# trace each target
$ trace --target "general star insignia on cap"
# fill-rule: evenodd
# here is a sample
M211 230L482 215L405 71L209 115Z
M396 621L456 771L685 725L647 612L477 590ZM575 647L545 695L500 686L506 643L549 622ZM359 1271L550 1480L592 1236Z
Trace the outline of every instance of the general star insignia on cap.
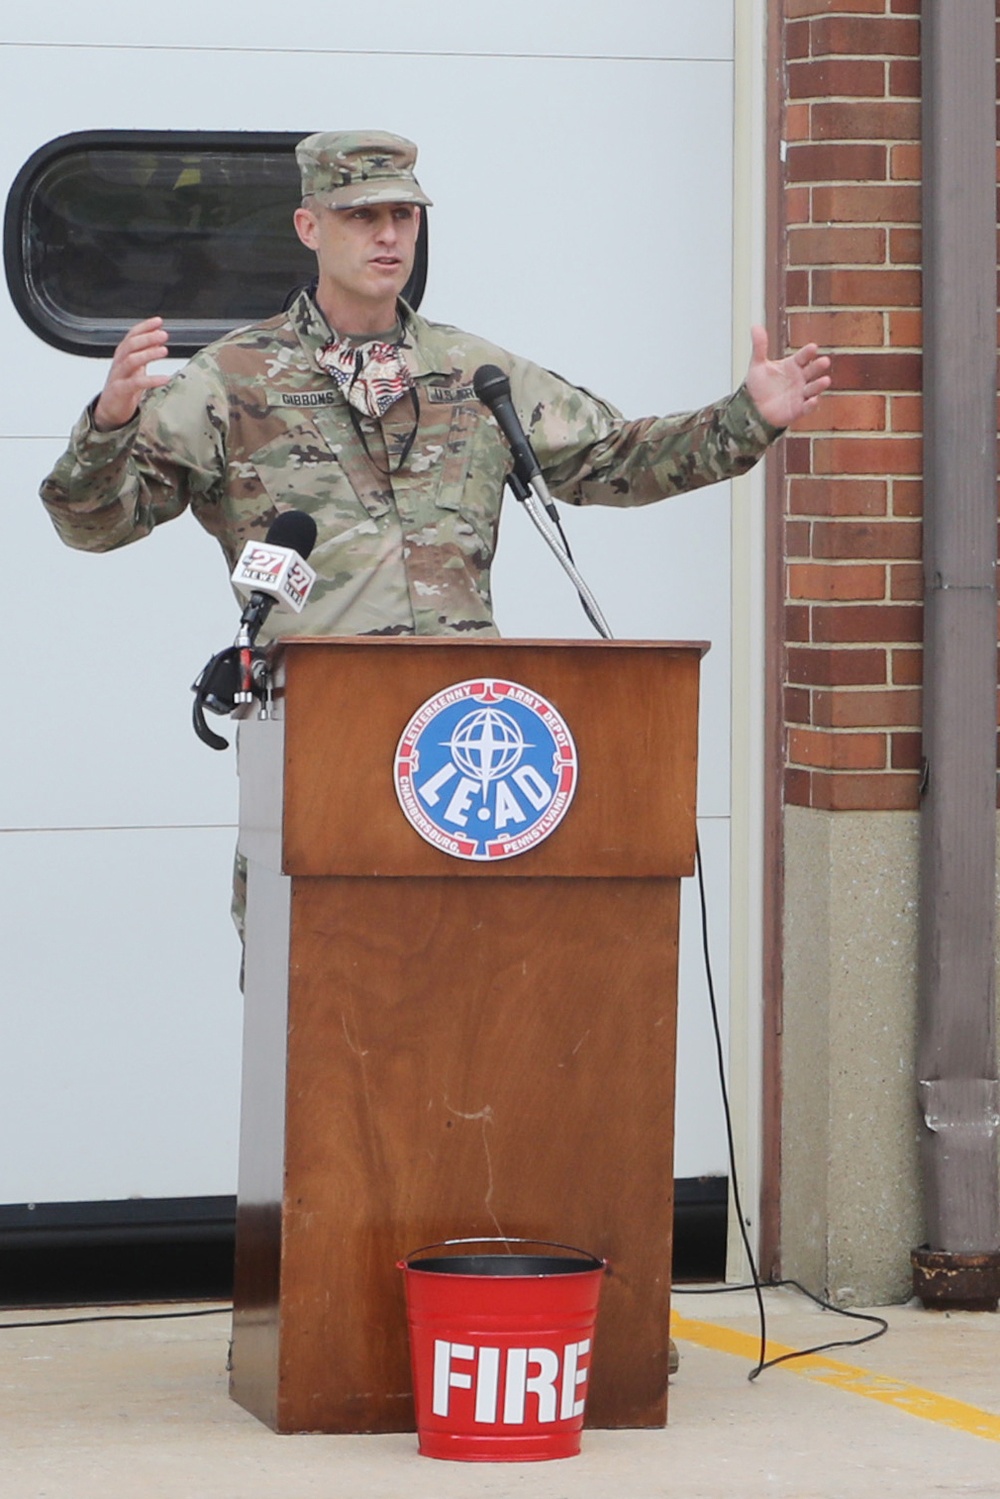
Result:
M418 148L406 138L379 131L317 133L301 141L296 148L296 157L300 168L303 197L312 196L324 205L338 209L382 203L412 203L431 206L431 201L423 192L413 173Z

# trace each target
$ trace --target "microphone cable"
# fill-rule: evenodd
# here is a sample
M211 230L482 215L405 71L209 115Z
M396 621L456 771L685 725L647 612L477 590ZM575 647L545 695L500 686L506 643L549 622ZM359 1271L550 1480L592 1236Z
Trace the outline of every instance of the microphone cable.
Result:
M231 1302L206 1308L201 1308L156 1312L145 1311L132 1313L126 1312L87 1314L81 1316L38 1319L7 1322L0 1321L0 1333L8 1330L66 1326L110 1322L174 1320L232 1314L233 1308Z
M751 1283L701 1289L673 1287L673 1294L723 1294L750 1289L755 1293L760 1333L760 1345L757 1363L747 1377L751 1383L765 1370L795 1359L818 1354L837 1348L856 1347L882 1337L888 1330L888 1320L873 1314L858 1312L838 1307L789 1278L773 1278L761 1283L754 1253L749 1239L739 1185L730 1102L725 1073L725 1053L721 1032L710 951L707 899L700 842L696 834L696 865L703 954L726 1135L733 1204L738 1220L741 1239L751 1272ZM762 1291L764 1286L771 1288L793 1287L823 1309L851 1319L876 1324L876 1330L856 1339L836 1340L767 1358L767 1320Z

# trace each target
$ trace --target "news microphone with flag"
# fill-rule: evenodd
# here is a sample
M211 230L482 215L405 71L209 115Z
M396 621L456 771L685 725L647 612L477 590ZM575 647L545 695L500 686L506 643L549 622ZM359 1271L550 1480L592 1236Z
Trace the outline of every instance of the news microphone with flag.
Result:
M245 630L248 645L252 645L274 604L299 614L305 605L317 574L306 564L317 537L316 521L300 509L281 512L270 527L263 541L248 541L232 574L232 582L241 593L249 596L241 618L241 636Z
M266 705L268 687L265 653L255 648L255 639L274 604L301 613L316 576L306 561L317 539L316 523L306 512L292 510L280 513L270 527L264 540L247 542L231 577L238 590L249 597L242 614L236 643L213 656L194 682L193 725L198 738L219 752L228 747L228 741L210 730L204 716L205 707L218 714L228 714L238 705L250 704L256 696Z

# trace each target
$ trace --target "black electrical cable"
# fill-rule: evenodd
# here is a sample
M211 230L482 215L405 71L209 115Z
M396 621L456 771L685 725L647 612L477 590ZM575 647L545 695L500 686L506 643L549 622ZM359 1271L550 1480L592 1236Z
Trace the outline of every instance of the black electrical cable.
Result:
M887 1320L877 1315L838 1307L807 1289L794 1279L787 1278L770 1280L767 1285L778 1287L791 1286L823 1309L851 1319L876 1324L876 1330L859 1338L836 1340L787 1353L768 1360L762 1367L769 1368L796 1358L822 1353L833 1349L856 1347L878 1339L887 1333L889 1325Z
M792 1287L824 1310L832 1312L842 1317L876 1324L876 1330L860 1338L834 1341L783 1354L763 1363L760 1367L765 1369L793 1359L824 1352L832 1349L857 1347L880 1338L887 1333L889 1326L887 1320L875 1314L855 1311L837 1306L812 1292L792 1278L773 1278L761 1283L763 1288L772 1289ZM687 1295L708 1296L753 1290L753 1283L707 1286L673 1286L672 1296Z
M10 1329L16 1329L61 1326L67 1326L83 1323L160 1320L190 1318L226 1314L231 1314L233 1309L231 1305L184 1311L139 1313L111 1313L51 1319L10 1322L0 1321L0 1332Z
M764 1368L766 1349L766 1317L759 1277L753 1252L746 1229L739 1187L730 1105L725 1075L725 1058L718 1013L710 951L708 917L703 865L699 839L696 833L696 863L700 908L703 952L723 1108L734 1205L738 1219L740 1234L749 1263L757 1302L761 1337L761 1348L757 1366L748 1377L753 1381Z
M704 962L717 1057L719 1079L723 1108L734 1206L738 1217L740 1233L752 1275L752 1284L711 1288L708 1292L674 1287L674 1294L717 1294L753 1289L756 1297L760 1330L760 1350L757 1364L747 1377L752 1382L766 1369L791 1360L828 1351L835 1348L856 1347L881 1337L888 1331L888 1321L876 1315L839 1308L812 1292L793 1279L772 1279L765 1283L761 1282L747 1232L739 1188L730 1104L725 1074L725 1059L717 1006L710 951L707 903L700 843L696 835L696 867L698 882ZM762 1283L772 1288L791 1286L823 1309L852 1319L877 1324L877 1330L857 1339L833 1341L780 1355L770 1359L766 1358L767 1334L766 1314L762 1294Z

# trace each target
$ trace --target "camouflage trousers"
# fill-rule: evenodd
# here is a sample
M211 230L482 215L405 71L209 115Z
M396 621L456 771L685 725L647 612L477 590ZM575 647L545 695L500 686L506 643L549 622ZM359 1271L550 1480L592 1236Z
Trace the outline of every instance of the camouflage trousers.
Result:
M241 941L245 941L245 929L247 886L247 859L237 850L234 857L232 898L231 905L231 916Z
M234 856L231 909L231 917L241 940L245 944L245 931L247 888L247 858L237 849Z
M247 888L247 859L237 849L234 856L231 908L231 917L241 940L241 954L239 980L241 992L244 988L245 966L245 931Z

